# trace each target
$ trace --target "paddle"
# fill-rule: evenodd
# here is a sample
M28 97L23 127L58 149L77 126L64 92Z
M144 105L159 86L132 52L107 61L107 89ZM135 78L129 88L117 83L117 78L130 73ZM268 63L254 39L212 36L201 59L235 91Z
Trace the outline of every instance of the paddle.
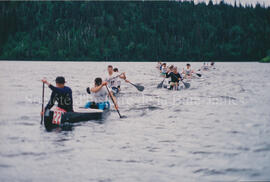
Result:
M132 83L129 81L128 81L130 84L134 86L137 90L142 92L144 90L144 86L138 85L136 85Z
M108 88L107 85L105 85L108 92L109 96L111 99L115 107L116 111L117 111L120 118L123 118L123 116L121 116L120 111L116 108L116 104L111 94L111 93Z
M135 87L137 90L142 92L144 90L144 86L134 84L127 80L124 81L126 81ZM110 80L115 78L120 77L120 76L122 73L118 75L110 79Z
M163 84L165 80L165 78L164 78L161 83L158 84L157 88L162 88Z
M44 114L44 95L45 85L43 82L42 91L42 107L41 112L43 112L43 115L41 116L41 120L40 124L42 125L43 124L44 116L45 112Z
M190 83L185 82L182 80L180 80L188 90L189 86L190 88Z

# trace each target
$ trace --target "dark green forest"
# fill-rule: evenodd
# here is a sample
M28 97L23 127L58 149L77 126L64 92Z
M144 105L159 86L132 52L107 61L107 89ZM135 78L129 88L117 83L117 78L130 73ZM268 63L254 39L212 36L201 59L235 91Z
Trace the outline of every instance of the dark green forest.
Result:
M256 6L230 5L223 2L218 4L208 3L193 4L194 2L160 1L136 1L131 2L125 1L84 1L80 2L76 1L54 2L50 1L44 2L6 2L0 1L0 59L9 60L63 60L86 61L206 61L214 60L219 61L257 61L270 54L270 8L261 7L258 3Z

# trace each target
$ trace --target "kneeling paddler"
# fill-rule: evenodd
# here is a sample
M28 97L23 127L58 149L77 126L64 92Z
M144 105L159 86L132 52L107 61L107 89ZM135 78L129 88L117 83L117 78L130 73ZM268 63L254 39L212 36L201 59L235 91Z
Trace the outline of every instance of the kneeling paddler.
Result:
M73 112L73 106L72 91L70 87L65 86L65 78L61 76L60 76L56 78L56 86L54 86L47 81L48 80L43 79L42 82L48 86L52 91L49 102L48 103L45 108L45 111L52 108L54 105L56 100L58 104L58 107L66 112ZM44 113L44 109L41 113L42 116Z
M85 108L92 108L104 110L104 109L108 109L110 108L110 104L108 100L109 93L108 92L106 88L107 84L108 84L107 82L103 82L101 78L96 78L94 82L94 88L93 86L90 90L92 97L93 101L89 102L86 103ZM113 95L113 93L110 89L110 96L112 97L113 101L115 104L115 108L118 109L118 105L117 104L116 99Z

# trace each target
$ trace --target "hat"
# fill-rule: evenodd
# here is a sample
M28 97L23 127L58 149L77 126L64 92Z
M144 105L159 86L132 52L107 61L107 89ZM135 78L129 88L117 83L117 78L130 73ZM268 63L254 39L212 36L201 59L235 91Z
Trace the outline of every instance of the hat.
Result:
M65 78L61 76L58 76L55 81L57 82L55 83L64 84L65 82Z

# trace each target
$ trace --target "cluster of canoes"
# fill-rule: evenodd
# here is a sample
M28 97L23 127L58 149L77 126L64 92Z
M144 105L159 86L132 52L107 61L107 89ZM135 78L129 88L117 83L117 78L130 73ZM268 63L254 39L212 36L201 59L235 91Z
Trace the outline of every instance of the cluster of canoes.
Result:
M94 79L94 87L86 87L86 92L92 95L92 100L88 102L82 107L78 108L74 110L73 106L72 89L65 85L65 78L61 76L58 76L55 81L56 85L54 86L44 79L42 80L43 84L42 104L41 119L42 124L44 120L44 124L47 130L50 130L54 128L63 126L67 124L74 123L82 121L94 120L98 120L102 118L104 112L110 109L111 105L109 99L110 98L116 110L120 117L122 117L119 111L116 96L121 90L121 79L137 88L139 91L143 91L144 87L140 85L136 85L130 82L127 78L125 72L119 73L118 69L113 67L112 65L107 66L108 76L104 79L98 77ZM182 82L185 88L189 88L190 84L183 81L194 77L201 77L201 73L197 73L191 69L191 65L187 64L180 74L177 67L172 65L169 66L165 63L158 62L157 67L160 72L160 76L163 77L163 81L158 85L158 88L166 88L170 90L177 90L181 89L181 85L178 83ZM48 103L44 108L44 85L48 85L52 92ZM213 61L209 67L206 63L198 70L207 70L214 67ZM52 109L55 104L56 101L59 104L52 111ZM168 80L166 84L165 82L166 78Z
M180 81L184 86L185 88L189 88L190 86L190 84L183 81L185 80L189 80L193 78L197 78L202 76L202 74L197 72L193 69L191 68L191 64L189 63L187 63L185 68L183 68L181 73L179 72L177 67L173 65L169 65L169 67L166 63L158 62L157 66L156 67L159 71L160 72L160 76L164 78L162 82L156 87L159 88L166 88L169 90L181 90L182 86L181 87ZM214 67L215 62L208 63L204 62L203 66L199 69L197 70L200 71L207 71ZM163 82L167 79L167 84Z

